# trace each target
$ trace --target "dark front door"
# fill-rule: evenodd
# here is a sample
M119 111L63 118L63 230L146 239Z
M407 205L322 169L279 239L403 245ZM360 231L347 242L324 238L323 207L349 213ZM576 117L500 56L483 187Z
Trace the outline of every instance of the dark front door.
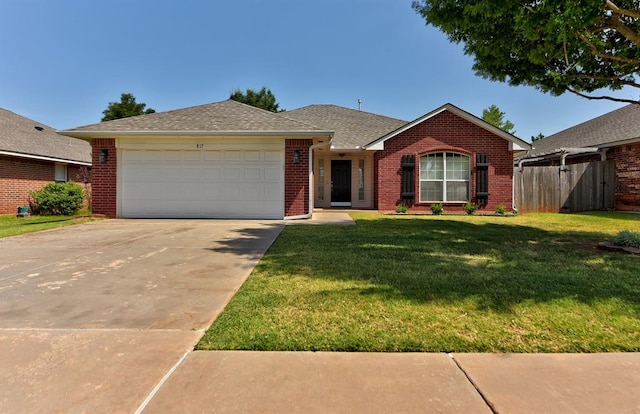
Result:
M331 204L337 206L351 206L351 160L331 160L331 179L332 183L331 192Z

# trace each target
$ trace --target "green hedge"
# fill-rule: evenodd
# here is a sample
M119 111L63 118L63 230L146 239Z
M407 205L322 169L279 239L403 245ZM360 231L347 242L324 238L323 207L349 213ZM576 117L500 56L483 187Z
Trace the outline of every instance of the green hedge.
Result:
M51 183L44 186L41 190L32 192L30 204L31 212L38 215L64 215L68 216L76 214L82 207L85 196L85 192L81 185L73 182L68 182L64 183Z

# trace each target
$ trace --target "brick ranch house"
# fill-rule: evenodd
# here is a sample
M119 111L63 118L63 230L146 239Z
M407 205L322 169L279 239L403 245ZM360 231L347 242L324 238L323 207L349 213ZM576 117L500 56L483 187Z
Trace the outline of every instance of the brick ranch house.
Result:
M0 214L16 214L18 206L28 205L30 193L40 189L45 185L51 182L65 182L69 180L83 182L89 179L88 169L91 165L91 147L87 142L69 137L60 136L52 128L4 109L0 108Z
M472 200L492 212L498 204L512 207L513 152L530 149L529 144L450 104L445 105L411 122L331 105L313 105L281 113L273 113L230 100L210 104L116 120L65 130L58 133L91 142L93 150L93 211L112 217L256 218L288 219L309 217L315 208L339 207L393 211L401 202L409 205L412 211L428 211L431 203L443 203L448 211L462 211L463 203Z
M532 143L534 147L528 152L517 157L516 161L525 165L561 165L606 160L615 160L615 209L625 211L640 211L640 105L630 104Z

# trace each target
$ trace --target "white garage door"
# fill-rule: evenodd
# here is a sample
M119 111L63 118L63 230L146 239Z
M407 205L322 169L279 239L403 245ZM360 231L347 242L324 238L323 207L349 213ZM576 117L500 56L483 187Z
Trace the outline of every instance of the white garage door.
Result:
M284 190L283 153L282 149L256 150L239 149L225 150L138 150L124 149L122 153L120 175L120 216L127 218L272 218L283 219Z

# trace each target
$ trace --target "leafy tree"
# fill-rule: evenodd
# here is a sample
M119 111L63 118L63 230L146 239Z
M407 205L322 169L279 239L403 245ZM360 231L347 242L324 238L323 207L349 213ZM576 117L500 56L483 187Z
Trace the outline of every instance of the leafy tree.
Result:
M137 103L133 94L127 93L122 93L120 102L110 102L107 108L103 112L102 122L117 119L146 114L155 113L155 109L149 108L145 109L146 105L145 103Z
M557 96L567 91L589 99L605 99L619 102L640 103L636 100L594 95L594 91L604 88L614 91L626 86L640 88L637 78L640 68L640 0L520 0L504 1L482 0L413 0L412 6L427 22L443 31L453 43L463 43L465 53L474 57L473 68L478 75L493 81L507 82L512 85L527 85Z
M514 124L508 120L504 120L505 113L500 110L496 105L492 105L484 110L483 108L482 119L485 121L511 134L515 134Z
M534 142L544 138L546 137L541 133L540 133L536 136L532 136L531 138L531 142Z
M231 94L229 99L237 101L272 112L284 112L284 109L280 109L275 97L269 88L263 87L259 92L249 88L244 93L239 89L235 89Z

